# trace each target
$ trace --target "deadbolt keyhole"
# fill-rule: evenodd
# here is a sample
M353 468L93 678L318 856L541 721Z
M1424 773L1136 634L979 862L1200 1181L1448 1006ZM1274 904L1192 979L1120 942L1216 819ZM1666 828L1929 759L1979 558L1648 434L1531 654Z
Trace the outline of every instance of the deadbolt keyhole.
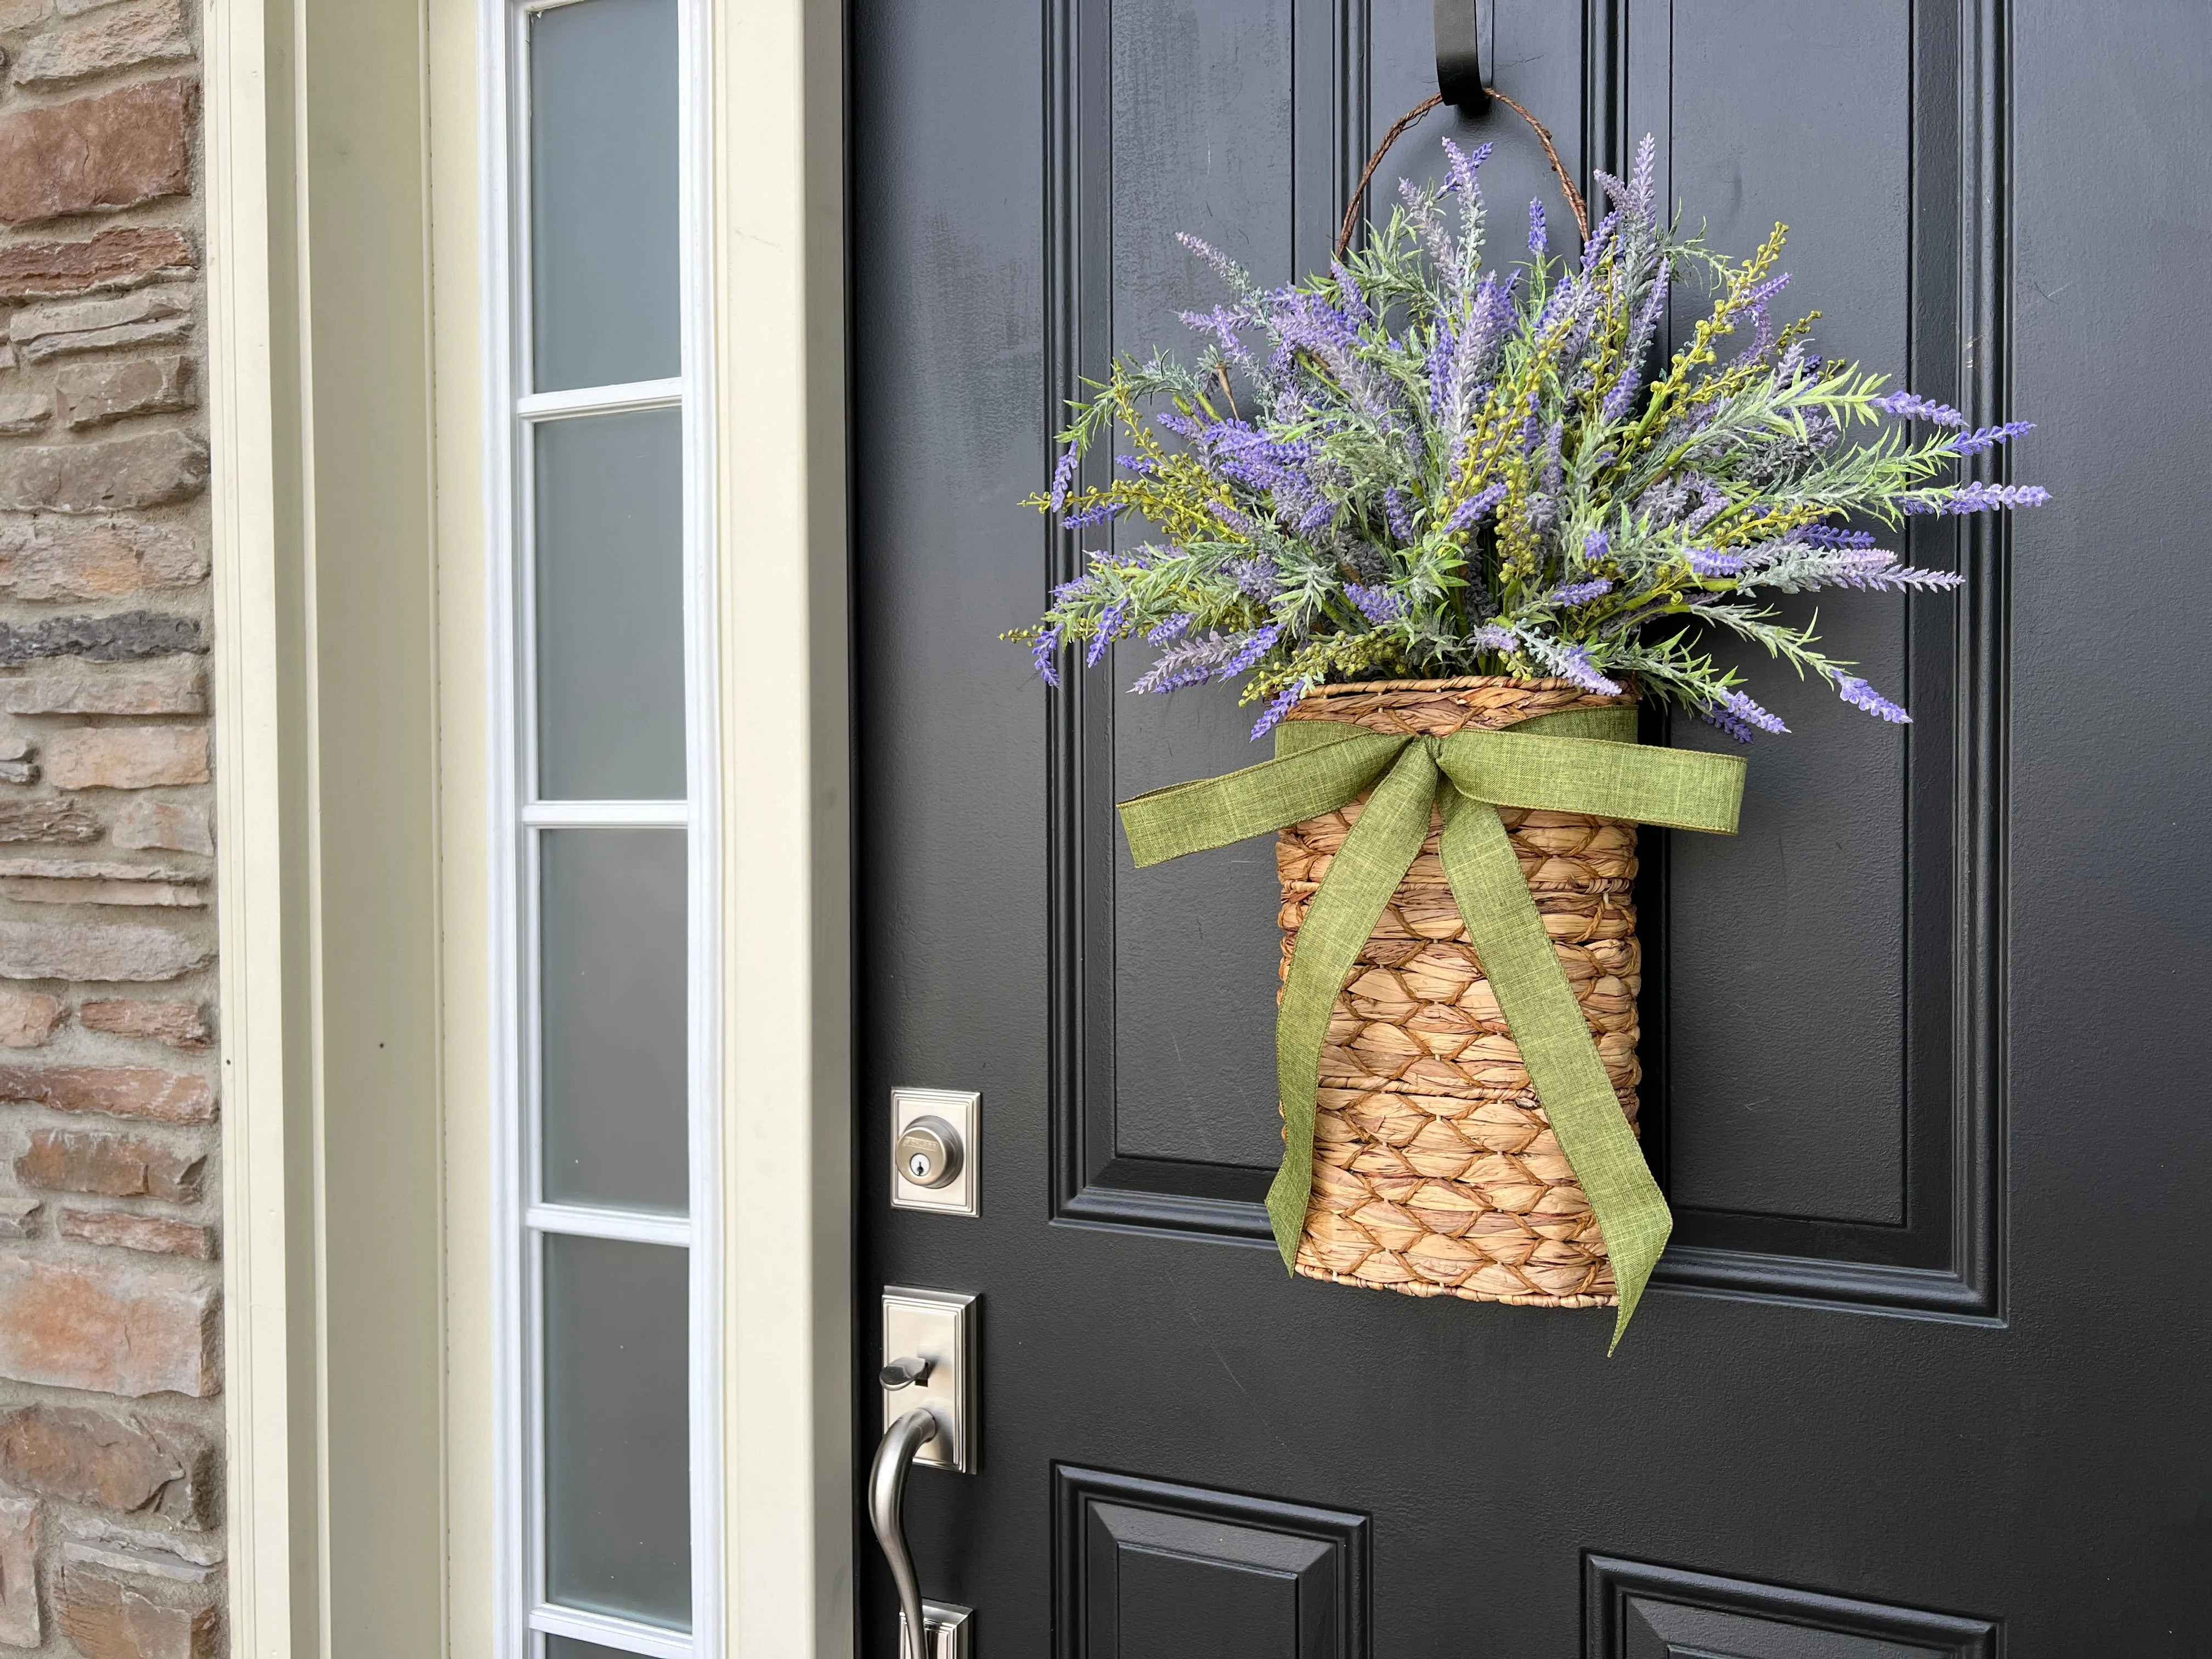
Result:
M908 1124L896 1144L895 1158L905 1181L925 1188L939 1188L951 1183L959 1175L963 1152L958 1133L952 1125L939 1116L921 1116Z

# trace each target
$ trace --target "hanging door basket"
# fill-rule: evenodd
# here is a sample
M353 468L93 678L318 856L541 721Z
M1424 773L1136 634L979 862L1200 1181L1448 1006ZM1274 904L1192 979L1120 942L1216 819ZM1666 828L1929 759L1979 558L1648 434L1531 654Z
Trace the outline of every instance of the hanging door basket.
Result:
M1311 1198L1294 1268L1308 1277L1414 1294L1557 1307L1615 1306L1618 1297L1601 1232L1541 1107L1447 882L1439 854L1440 818L1432 814L1430 835L1339 994L1321 1060ZM1510 808L1500 811L1521 869L1627 1119L1636 1119L1638 960L1632 892L1637 866L1635 823L1575 813ZM1539 715L1633 703L1633 696L1600 696L1559 679L1469 678L1325 686L1297 703L1288 720L1346 722L1381 732L1443 738L1468 729L1501 729ZM1284 829L1278 840L1285 976L1308 904L1362 807L1358 802Z

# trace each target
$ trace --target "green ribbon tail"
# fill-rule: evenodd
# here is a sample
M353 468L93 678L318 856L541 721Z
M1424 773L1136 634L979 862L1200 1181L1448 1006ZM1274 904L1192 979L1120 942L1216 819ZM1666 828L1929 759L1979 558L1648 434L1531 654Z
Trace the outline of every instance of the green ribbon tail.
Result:
M1735 834L1746 771L1740 757L1643 746L1629 742L1518 728L1457 735L1440 740L1439 762L1459 793L1477 801L1594 816L1709 833Z
M1140 867L1267 833L1342 806L1373 784L1412 738L1334 725L1324 738L1271 760L1220 776L1158 789L1120 804L1119 809L1134 863Z
M1278 1019L1279 1091L1285 1125L1285 1156L1265 1201L1285 1267L1293 1267L1310 1198L1320 1059L1336 1000L1393 894L1413 863L1426 836L1440 780L1428 743L1398 738L1402 751L1370 796L1308 906L1293 950Z
M1616 1349L1672 1230L1671 1214L1626 1119L1495 807L1453 788L1444 792L1442 862L1480 963L1492 988L1549 1121L1603 1232L1620 1303L1607 1355Z

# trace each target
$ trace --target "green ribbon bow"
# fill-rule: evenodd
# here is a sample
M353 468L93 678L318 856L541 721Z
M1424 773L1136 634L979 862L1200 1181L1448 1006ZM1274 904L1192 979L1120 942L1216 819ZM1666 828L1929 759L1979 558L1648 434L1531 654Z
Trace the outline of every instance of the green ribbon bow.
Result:
M1225 775L1154 791L1120 805L1124 830L1138 867L1279 830L1371 794L1310 902L1295 946L1278 1015L1278 1073L1286 1152L1266 1202L1285 1265L1293 1264L1310 1199L1320 1059L1334 1006L1364 945L1426 840L1433 804L1442 810L1441 860L1455 901L1545 1111L1606 1239L1620 1299L1612 1346L1616 1347L1671 1231L1671 1216L1623 1114L1496 809L1502 806L1550 810L1718 833L1735 833L1746 769L1740 757L1637 745L1633 709L1617 706L1538 715L1506 730L1467 730L1443 738L1381 733L1340 722L1295 721L1278 728L1276 758Z

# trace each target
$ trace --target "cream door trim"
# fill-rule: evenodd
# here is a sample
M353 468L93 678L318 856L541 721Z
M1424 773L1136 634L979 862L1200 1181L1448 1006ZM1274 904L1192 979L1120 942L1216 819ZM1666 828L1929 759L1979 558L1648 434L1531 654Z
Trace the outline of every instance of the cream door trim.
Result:
M223 1071L227 1477L233 1651L253 1659L434 1652L446 1646L439 975L434 659L423 14L417 0L209 0L204 14L218 908Z
M851 1317L850 714L848 702L842 8L827 0L713 0L711 261L714 273L724 702L726 990L726 1279L732 1302L726 1369L727 1647L731 1659L846 1659L853 1651Z
M473 0L205 0L209 264L220 918L222 931L228 1475L233 1651L250 1658L490 1650L491 1352L478 56ZM725 1136L725 1643L732 1659L850 1659L853 1583L850 1431L849 723L846 694L842 26L830 0L710 0L727 973Z
M278 594L284 580L280 495L296 506L297 484L285 386L298 340L289 270L277 256L290 189L289 149L270 133L268 70L289 19L270 18L261 0L217 0L208 8L204 36L205 183L215 642L211 660L216 742L220 1019L222 1030L226 1477L233 1651L243 1659L268 1659L312 1650L315 1602L312 1581L295 1594L293 1544L314 1537L308 1381L312 1303L296 1304L289 1277L295 1255L312 1249L289 1195L288 1161L305 1127L288 1121L287 1094L303 1070L307 1036L301 1007L287 1005L288 951L299 962L297 893L289 883L254 878L295 864L301 811L296 742L287 743L286 700L297 693L301 639Z

